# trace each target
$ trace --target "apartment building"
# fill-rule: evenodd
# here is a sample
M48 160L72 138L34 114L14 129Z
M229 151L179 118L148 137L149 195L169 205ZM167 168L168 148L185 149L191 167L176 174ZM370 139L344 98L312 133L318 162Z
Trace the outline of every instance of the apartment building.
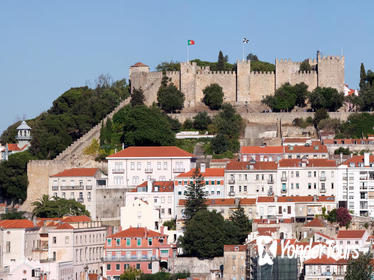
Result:
M90 273L102 273L102 261L101 259L104 255L104 248L107 232L106 227L103 227L99 221L91 221L87 216L72 216L64 219L54 228L48 230L48 242L49 246L48 251L48 258L58 263L72 262L74 280L83 279L86 270Z
M108 163L108 186L112 187L129 189L133 188L146 181L172 181L180 174L186 172L195 167L195 156L175 146L165 146L159 147L154 146L150 147L129 147L119 152L107 157Z
M169 259L175 256L176 252L176 248L168 242L168 236L163 233L163 228L161 228L161 232L152 231L144 227L139 227L135 228L131 227L109 236L106 241L105 247L104 266L104 276L109 280L118 280L121 274L130 267L138 269L147 274L159 272L162 268L168 269Z
M284 147L282 146L242 146L240 150L240 161L242 161L247 162L252 160L257 161L278 161L283 158L284 151Z
M321 144L319 141L314 141L310 144L305 144L304 146L300 145L290 145L284 146L284 157L282 158L289 159L300 159L304 158L311 159L327 159L328 157L328 151L326 146Z
M242 162L233 160L228 163L225 170L225 197L250 197L255 198L259 196L274 195L277 181L277 163L273 161L256 161L252 160L248 162Z
M246 277L246 257L247 245L224 245L224 252L223 279L226 280L233 280L231 279L244 280Z
M185 193L187 189L190 184L194 183L194 176L197 174L202 176L203 180L204 187L207 198L223 198L225 194L225 187L224 182L225 168L205 168L205 164L201 164L201 168L196 173L196 169L194 168L186 172L179 175L175 178L175 198L177 202L181 199L185 199Z
M97 211L97 197L96 192L98 188L102 188L106 186L107 177L99 168L73 168L71 169L67 169L59 173L53 175L49 177L49 195L51 196L69 199L74 199L85 205L91 216L94 220L98 218Z
M344 280L347 267L348 261L344 259L339 259L337 260L324 254L319 258L311 259L304 261L305 271L304 278L302 279L308 280L323 279L340 280Z
M363 216L374 217L374 156L369 155L369 153L365 153L364 156L354 156L349 159L338 166L338 183L337 199L340 205L348 208L354 215Z
M288 196L296 196L315 195L320 196L324 195L331 196L335 196L337 188L337 166L335 160L321 159L311 159L304 158L300 159L284 159L280 160L278 165L277 183L278 188L276 188L275 194L279 196L285 195Z

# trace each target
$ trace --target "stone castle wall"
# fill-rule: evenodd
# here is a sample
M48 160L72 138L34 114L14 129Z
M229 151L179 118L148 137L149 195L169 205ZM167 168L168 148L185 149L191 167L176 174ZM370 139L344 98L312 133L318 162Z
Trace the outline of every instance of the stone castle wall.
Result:
M341 92L344 86L344 57L337 57L331 56L323 57L317 52L317 58L308 60L313 70L306 72L299 72L301 62L295 62L290 59L275 59L275 72L257 72L251 71L251 65L250 61L237 61L237 71L210 71L210 67L200 67L194 62L184 62L180 64L181 70L167 73L173 83L185 94L185 107L193 107L201 103L203 95L203 89L213 83L219 84L223 89L225 101L232 103L242 103L257 102L269 95L273 95L276 89L289 82L292 85L303 82L308 85L308 89L311 91L318 87L332 87ZM140 66L134 66L130 67L131 90L141 87L144 90L147 106L157 101L157 92L161 83L162 76L162 72L150 72L148 66L143 64Z

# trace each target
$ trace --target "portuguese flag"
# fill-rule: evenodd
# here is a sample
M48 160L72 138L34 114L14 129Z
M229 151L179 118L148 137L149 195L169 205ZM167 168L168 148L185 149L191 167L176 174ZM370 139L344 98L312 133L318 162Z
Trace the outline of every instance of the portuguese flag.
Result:
M188 40L188 45L195 45L195 41L193 40Z

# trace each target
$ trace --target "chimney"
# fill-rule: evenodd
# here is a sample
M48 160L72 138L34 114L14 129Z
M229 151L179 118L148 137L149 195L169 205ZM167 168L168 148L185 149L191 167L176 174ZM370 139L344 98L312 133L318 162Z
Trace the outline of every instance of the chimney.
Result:
M201 163L200 166L200 172L203 173L206 171L206 164L205 163Z
M147 182L147 192L150 193L152 192L152 182L153 181L149 180Z
M370 153L366 152L364 154L364 166L367 167L370 165Z

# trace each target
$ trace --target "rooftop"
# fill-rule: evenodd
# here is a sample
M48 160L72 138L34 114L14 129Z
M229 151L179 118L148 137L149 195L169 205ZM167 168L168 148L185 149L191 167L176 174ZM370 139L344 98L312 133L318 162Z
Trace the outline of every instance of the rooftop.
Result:
M62 221L62 223L72 223L85 222L89 222L91 221L90 217L86 216L68 216L70 217L65 217Z
M99 169L97 168L73 168L71 169L66 169L63 171L59 173L55 174L49 177L93 177Z
M235 160L233 160L229 162L226 167L226 170L252 170L250 169L257 170L277 170L277 164L274 162L269 161L267 162L262 161L258 161L254 163L248 162L242 162Z
M344 239L361 239L364 235L366 231L367 230L339 230L337 237L339 240L339 238Z
M138 62L133 65L130 67L149 67L149 66L142 63L142 62Z
M336 161L332 160L324 159L281 159L279 162L279 167L302 167L302 165L303 161L306 165L306 167L336 167Z
M177 157L194 157L196 156L183 150L178 147L174 146L133 146L127 148L107 157L108 159L115 158L143 158L141 157L148 158L159 158L166 157L164 158Z
M318 145L304 146L285 146L285 153L292 153L307 154L314 153L312 154L319 153L327 153L327 147L324 145L316 144Z
M240 152L242 154L282 154L283 152L283 146L242 146Z
M32 221L24 219L20 219L16 220L1 220L0 223L0 228L8 229L17 228L34 228L35 226Z
M224 245L224 251L227 252L244 251L246 251L247 246L245 245Z
M174 182L172 181L155 181L153 182L152 183L152 192L173 192L174 190ZM144 188L148 186L148 182L146 181L144 182L136 187L136 188L132 189L131 192L139 192L139 190L138 188ZM156 188L157 187L159 188Z
M315 217L312 221L308 222L303 226L307 227L325 227L324 224L321 219L316 218Z
M32 128L30 127L29 127L25 121L21 121L23 122L17 127L17 130L29 130Z
M224 177L224 173L225 169L223 168L207 168L206 167L205 172L200 173L204 178L209 177ZM194 168L187 172L181 174L176 177L178 178L190 178L194 176L195 172L196 169Z
M108 237L111 238L115 238L134 237L144 237L142 238L151 237L160 237L164 235L158 232L154 231L153 231L143 227L139 227L135 228L131 227L127 229L117 233L110 236Z

